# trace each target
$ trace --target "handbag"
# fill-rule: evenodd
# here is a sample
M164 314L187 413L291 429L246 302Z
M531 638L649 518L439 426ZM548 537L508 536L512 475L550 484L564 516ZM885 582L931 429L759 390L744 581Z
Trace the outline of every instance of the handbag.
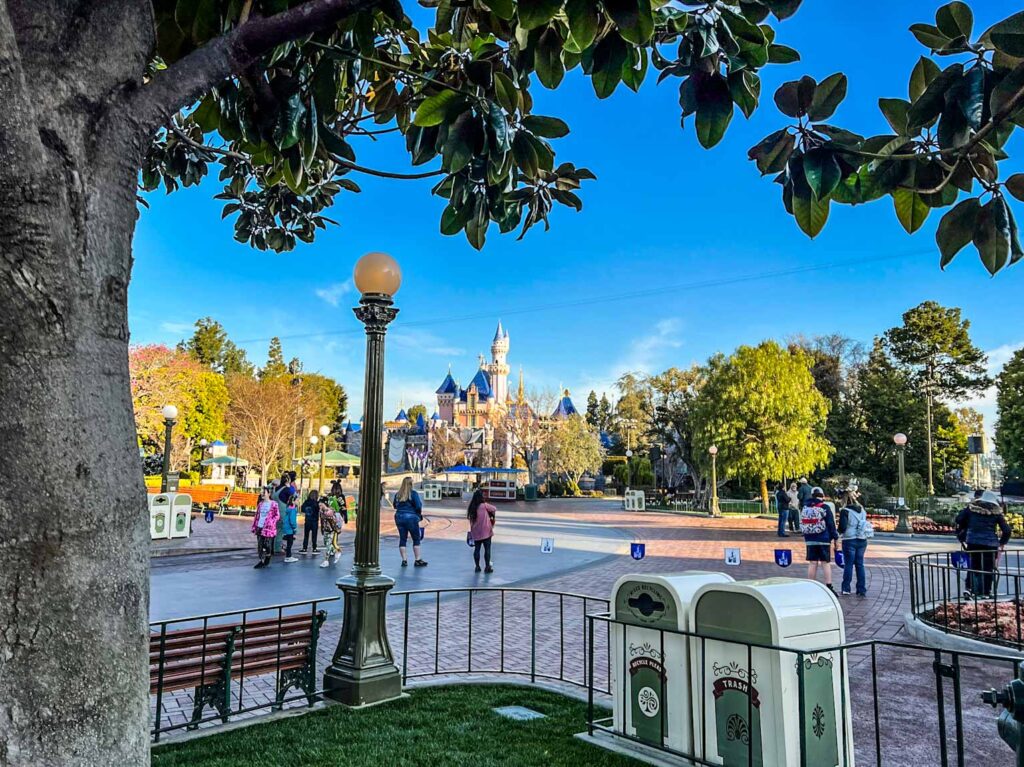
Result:
M470 531L468 531L466 535L466 540L467 546L472 547L475 545L475 542Z

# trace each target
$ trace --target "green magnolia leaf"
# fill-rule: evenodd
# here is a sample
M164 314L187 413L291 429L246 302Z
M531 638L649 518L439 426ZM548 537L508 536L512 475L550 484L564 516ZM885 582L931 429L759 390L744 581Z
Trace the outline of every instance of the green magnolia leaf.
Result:
M1012 57L1024 57L1024 10L1007 18L991 27L987 34L992 44L1002 52Z
M758 76L747 70L729 73L728 83L732 99L740 109L746 118L750 117L756 109L758 104L761 84Z
M815 95L816 84L812 77L804 76L800 80L787 82L778 88L774 96L775 103L784 115L795 118L804 116L811 105Z
M899 135L907 135L908 111L911 105L908 101L902 99L884 98L879 98L879 107L892 129Z
M218 129L220 122L220 112L218 103L216 98L211 95L207 95L200 103L198 107L192 112L190 116L200 127L204 133L212 132Z
M981 207L978 198L968 198L959 203L942 216L936 232L936 241L940 251L940 268L944 269L953 259L962 248L972 241L975 229L976 220Z
M995 275L1008 261L1010 248L1010 217L1005 201L1002 197L994 197L981 208L976 220L973 241L978 250L982 262L991 275Z
M280 108L274 125L273 138L275 145L280 149L287 149L297 144L301 136L301 125L306 113L306 108L301 98L301 94L297 91L291 94Z
M498 102L504 110L510 114L514 114L518 106L518 90L512 79L505 74L497 71L494 76L494 81L495 95Z
M705 148L710 148L716 145L724 135L733 114L733 106L732 97L726 79L716 72L701 78L697 88L697 109L695 122L698 141Z
M634 92L638 92L646 75L648 67L648 56L646 48L640 47L629 49L627 59L624 63L621 77L623 82Z
M792 63L800 60L800 55L798 51L788 46L777 44L772 44L768 46L768 63L785 64Z
M471 111L461 113L449 130L447 139L442 150L443 166L449 173L457 173L468 165L482 142L482 134L479 122Z
M821 200L811 195L798 195L794 192L792 200L793 215L800 229L811 238L816 237L824 227L828 217L830 204L828 198Z
M994 115L1002 114L1005 110L1009 108L1013 100L1024 87L1024 63L1021 63L1005 75L993 89L990 98L990 112Z
M950 38L945 35L935 25L923 24L911 24L910 31L919 42L932 50L938 50L942 48L950 42Z
M795 136L791 135L785 128L771 134L748 151L748 158L755 161L762 175L769 173L778 173L784 169L795 148Z
M579 48L580 52L590 47L594 40L600 27L601 19L597 4L591 0L568 0L565 7L572 39Z
M828 148L814 148L805 153L803 167L806 180L816 198L823 199L829 196L841 180L841 172L834 153Z
M1024 258L1024 254L1019 237L1018 227L1012 211L1007 206L1007 213L1009 221L1010 245L1010 257L1009 264L1012 265Z
M764 4L768 6L774 16L780 21L790 17L797 12L803 0L764 0Z
M518 10L520 26L525 30L530 30L548 23L562 7L562 0L518 0Z
M539 160L536 149L535 144L529 140L529 134L523 131L518 131L515 136L512 143L512 149L516 164L521 170L525 176L532 179L537 177L539 170Z
M492 149L496 149L498 154L502 156L511 148L511 139L509 126L504 113L499 105L493 102L489 102L487 108L487 120L490 136L493 137L493 144ZM490 154L494 154L493 150Z
M919 194L913 190L900 187L892 193L896 214L901 224L907 232L913 234L922 226L930 211L929 206L924 202Z
M970 39L973 29L973 13L966 3L957 0L939 8L936 13L936 24L941 33L950 38L956 38L960 36Z
M959 101L960 108L968 124L973 130L977 131L981 124L985 97L985 70L980 66L974 66L966 72L962 82L963 86Z
M516 7L515 3L511 0L484 0L484 5L489 8L500 18L506 20L512 19L514 15Z
M468 205L463 205L457 208L450 204L443 211L440 223L440 230L442 234L450 236L456 234L463 229L473 211L472 207Z
M448 111L460 97L459 93L453 90L443 90L424 100L417 109L412 124L422 127L439 126L446 118Z
M621 73L623 65L627 59L627 44L617 35L611 34L605 36L596 46L593 53L591 78L596 95L600 98L607 98L614 91L621 79Z
M941 113L945 105L947 91L963 77L963 64L956 63L944 70L930 82L920 97L912 103L907 115L908 131L915 133Z
M814 90L812 100L807 110L807 114L810 119L816 121L824 120L830 117L845 97L847 92L847 76L842 73L835 73L818 84Z
M924 92L929 84L938 76L941 71L939 67L932 59L922 55L912 71L909 87L909 94L911 102L916 101Z
M765 37L765 33L757 24L750 21L740 14L734 12L727 7L722 7L722 20L726 25L730 33L741 49L766 46L768 42Z
M1017 200L1024 201L1024 173L1016 173L1007 178L1004 184L1006 190Z
M654 26L650 0L603 0L603 6L616 25L622 38L628 42L638 45L646 43L652 35Z
M535 48L534 64L538 77L543 85L550 89L556 89L564 77L565 69L561 58L563 43L557 30L553 27L548 27L541 36Z
M560 118L531 115L524 118L522 122L524 128L535 135L547 138L559 138L567 135L570 131L568 125Z

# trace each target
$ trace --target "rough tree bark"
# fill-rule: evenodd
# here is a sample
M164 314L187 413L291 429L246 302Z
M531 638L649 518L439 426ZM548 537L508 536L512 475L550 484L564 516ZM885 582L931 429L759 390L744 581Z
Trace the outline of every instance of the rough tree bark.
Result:
M148 764L148 527L129 388L127 306L138 170L153 129L210 87L275 46L372 4L370 0L313 0L270 19L255 19L179 62L146 86L142 80L156 40L150 0L0 0L0 535L0 765L137 767Z

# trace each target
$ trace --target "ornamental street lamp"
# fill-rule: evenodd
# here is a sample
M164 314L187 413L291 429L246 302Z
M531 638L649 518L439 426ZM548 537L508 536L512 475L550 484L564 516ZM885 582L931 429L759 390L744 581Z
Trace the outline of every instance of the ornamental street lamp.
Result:
M325 695L332 700L352 706L361 706L399 697L401 693L401 675L394 661L386 630L386 598L395 582L382 574L379 564L383 413L384 342L387 326L399 314L391 299L401 285L401 270L394 259L384 253L368 253L357 262L354 272L354 282L361 295L359 307L354 309L356 317L364 324L367 338L364 392L364 423L360 464L360 479L353 566L350 576L338 580L337 584L344 594L344 609L341 635L331 664L324 676Z
M321 456L319 476L318 492L322 497L323 491L326 453L327 437L330 433L330 429L327 425L323 425L318 429L319 433L322 438L321 445Z
M896 511L899 517L895 529L895 533L908 534L913 534L913 528L909 518L910 509L906 506L905 451L908 437L902 433L896 433L893 438L897 450L898 464L898 505Z
M303 458L300 465L300 470L301 474L300 479L300 492L304 484L304 473L309 461ZM309 443L312 449L314 449L319 441L319 437L316 435L309 436Z
M161 487L161 493L166 493L168 490L168 480L170 465L172 430L178 417L178 410L176 406L168 404L162 408L162 414L164 418L165 432L165 441L162 470Z
M625 454L627 459L626 464L627 472L627 476L626 489L629 490L631 483L632 476L631 467L631 460L633 453L632 449L627 449Z
M718 449L716 445L711 445L708 449L712 462L711 485L712 492L711 507L711 515L716 517L721 515L718 499L717 488L717 457Z

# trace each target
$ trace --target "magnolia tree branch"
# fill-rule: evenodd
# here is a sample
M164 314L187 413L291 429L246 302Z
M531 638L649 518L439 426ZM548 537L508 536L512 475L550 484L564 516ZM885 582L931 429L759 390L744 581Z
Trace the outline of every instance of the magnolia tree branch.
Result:
M8 13L6 0L0 0L0 178L15 177L19 168L35 166L42 155L42 147L36 127L36 119L26 85L18 42Z
M156 75L151 82L139 90L129 106L129 114L134 116L147 136L167 121L170 116L192 103L210 89L231 75L240 74L261 57L277 46L327 28L355 13L373 8L380 0L306 0L308 1L287 11L268 17L250 17L238 27L187 55Z

